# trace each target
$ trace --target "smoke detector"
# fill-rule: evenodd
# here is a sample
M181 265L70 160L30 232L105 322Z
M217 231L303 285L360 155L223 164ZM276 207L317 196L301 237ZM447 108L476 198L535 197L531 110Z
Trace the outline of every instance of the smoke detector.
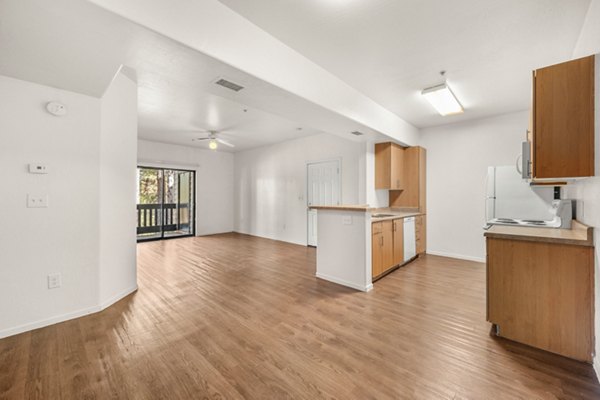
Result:
M48 102L46 105L46 110L51 114L55 116L63 116L67 114L67 109L65 105L57 102Z

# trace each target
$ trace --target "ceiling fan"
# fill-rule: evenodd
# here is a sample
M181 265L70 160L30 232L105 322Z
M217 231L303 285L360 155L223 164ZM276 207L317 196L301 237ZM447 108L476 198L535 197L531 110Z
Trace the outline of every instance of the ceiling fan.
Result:
M215 130L210 130L205 132L208 133L208 137L198 138L193 139L193 141L201 141L208 140L209 142L209 148L212 150L216 150L218 147L218 143L220 143L226 146L231 147L235 147L233 144L217 136L221 133L220 132Z

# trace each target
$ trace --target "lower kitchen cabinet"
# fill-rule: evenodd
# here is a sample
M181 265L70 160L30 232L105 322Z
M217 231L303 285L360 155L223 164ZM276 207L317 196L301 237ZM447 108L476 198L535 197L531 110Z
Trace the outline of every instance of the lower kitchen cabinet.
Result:
M376 278L395 266L394 261L394 246L393 242L394 238L393 225L394 220L385 220L387 221L376 222L372 224L372 276Z
M503 337L581 361L591 362L593 347L593 312L594 248L590 246L505 239L487 237L487 319L496 326L497 335Z

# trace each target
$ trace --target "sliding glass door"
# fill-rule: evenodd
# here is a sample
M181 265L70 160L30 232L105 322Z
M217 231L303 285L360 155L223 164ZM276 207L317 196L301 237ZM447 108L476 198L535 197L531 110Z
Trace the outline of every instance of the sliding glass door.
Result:
M194 235L195 207L194 200L195 192L195 171L148 167L138 167L137 214L137 233L138 241L187 236Z

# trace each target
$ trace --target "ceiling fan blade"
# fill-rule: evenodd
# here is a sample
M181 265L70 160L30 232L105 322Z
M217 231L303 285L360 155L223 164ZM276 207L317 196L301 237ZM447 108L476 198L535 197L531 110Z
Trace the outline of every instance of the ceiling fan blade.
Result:
M208 140L212 139L209 137L205 137L207 138L197 138L191 139L194 141L199 141Z
M235 147L234 145L227 141L220 138L216 138L215 140L220 143L230 147Z
M215 130L218 132L224 132L236 130L239 124L233 124L228 126L222 127L221 129Z

